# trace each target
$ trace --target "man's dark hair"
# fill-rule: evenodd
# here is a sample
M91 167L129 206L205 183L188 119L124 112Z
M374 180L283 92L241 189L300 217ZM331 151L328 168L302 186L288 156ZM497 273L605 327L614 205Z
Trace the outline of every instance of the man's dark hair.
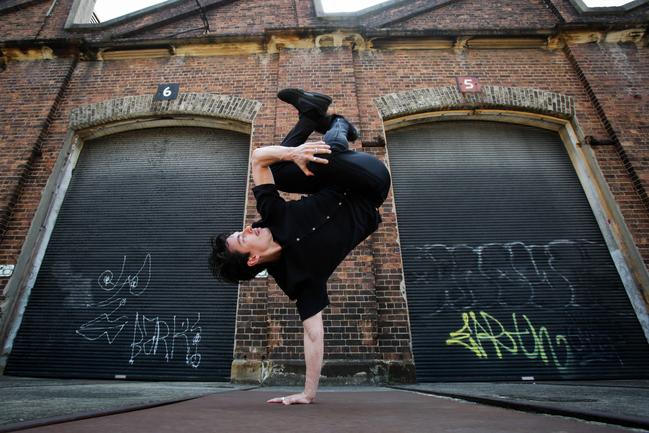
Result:
M241 253L229 251L226 242L230 234L226 233L222 233L211 239L212 252L209 257L209 266L212 273L215 277L231 283L237 283L241 280L249 280L255 277L259 273L263 271L267 267L262 264L254 266L248 266L247 262L250 256L250 253Z

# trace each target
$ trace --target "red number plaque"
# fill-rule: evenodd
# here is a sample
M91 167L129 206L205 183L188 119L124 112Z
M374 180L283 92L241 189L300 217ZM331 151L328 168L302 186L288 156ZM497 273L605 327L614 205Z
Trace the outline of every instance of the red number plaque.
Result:
M459 89L461 93L466 93L481 92L481 87L478 78L474 77L456 77L457 83Z

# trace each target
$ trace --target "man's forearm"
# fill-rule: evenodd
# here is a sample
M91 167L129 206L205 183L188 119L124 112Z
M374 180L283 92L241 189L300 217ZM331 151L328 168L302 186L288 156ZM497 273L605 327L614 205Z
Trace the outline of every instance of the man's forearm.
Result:
M252 174L255 185L274 183L273 175L269 167L276 162L288 160L292 160L294 148L292 148L281 146L266 146L255 150L252 155L251 164Z
M322 321L322 313L319 313L306 321L305 320L304 349L306 368L306 375L304 393L309 399L314 399L317 392L322 365L324 352L324 333Z
M269 167L273 164L282 161L290 161L294 163L308 176L314 175L307 166L308 163L328 164L328 160L317 155L331 154L330 146L323 142L312 142L303 144L297 147L273 146L267 146L256 149L252 155L251 164L253 179L256 185L274 183L271 171Z
M256 149L253 153L252 158L252 164L261 167L267 167L277 162L289 160L292 160L292 154L295 148L280 146L267 146Z

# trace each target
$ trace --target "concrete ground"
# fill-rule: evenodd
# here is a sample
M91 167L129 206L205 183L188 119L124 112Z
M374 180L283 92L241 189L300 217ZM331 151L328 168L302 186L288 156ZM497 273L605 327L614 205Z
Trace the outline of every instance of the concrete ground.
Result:
M249 389L249 386L240 386L224 383L178 382L140 382L28 378L0 376L0 431L12 430L19 427L112 413L153 406L190 399L210 394L241 389Z
M459 383L434 383L399 386L398 388L461 399L478 403L531 412L575 417L581 419L649 430L649 380L636 380L634 381L530 382Z
M80 380L34 379L0 376L0 432L29 429L38 432L110 431L115 432L143 431L147 425L158 431L259 431L260 425L265 431L280 430L284 433L304 430L304 417L308 417L310 431L351 431L355 433L387 431L432 432L528 432L530 424L545 427L544 431L581 432L612 432L649 431L649 381L510 383L449 383L421 384L396 387L322 387L315 405L293 408L265 404L266 399L301 391L294 387L255 387L218 383L174 382L135 382Z

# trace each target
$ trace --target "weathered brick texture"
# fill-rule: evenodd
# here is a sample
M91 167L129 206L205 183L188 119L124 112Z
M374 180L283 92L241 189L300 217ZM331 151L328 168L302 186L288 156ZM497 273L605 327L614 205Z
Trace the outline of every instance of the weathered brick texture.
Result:
M615 139L619 144L617 160L624 164L626 171L635 174L633 178L635 194L630 193L627 182L620 184L620 173L608 172L606 165L603 165L610 186L623 210L627 222L646 261L649 256L649 233L647 225L647 194L649 190L649 121L646 114L649 110L649 87L645 84L649 73L649 57L646 49L640 51L635 45L603 44L574 45L570 49L593 92L596 100L600 105L599 115L606 126L608 136ZM645 204L644 208L638 204L637 195L644 197Z
M377 346L376 335L376 301L373 288L372 257L367 241L358 246L341 265L329 281L329 293L331 305L324 314L325 325L328 330L325 343L327 359L374 359ZM303 87L327 93L335 99L330 110L344 114L351 122L358 122L358 109L355 97L355 80L351 48L329 48L305 50L282 50L279 55L278 74L278 88L291 87ZM269 322L273 335L277 332L283 335L283 345L271 345L269 355L273 359L301 359L302 326L292 305L274 283L269 289ZM278 101L276 112L276 131L275 142L279 143L284 135L297 120L295 108Z
M34 208L23 213L15 209L25 183L29 181L30 170L40 155L42 142L46 137L57 98L63 90L70 68L73 62L70 58L48 61L11 63L1 75L0 86L4 107L0 112L0 151L3 157L0 161L0 242L16 242L18 247L21 238L13 239L8 231L10 220L21 220L29 218L33 213ZM15 263L15 258L3 248L0 252L0 263Z
M18 6L7 11L0 10L0 35L0 39L8 40L33 39L37 37L46 20L46 15L49 5L45 2L41 2L33 5L23 6Z
M379 142L384 139L381 119L374 99L398 92L435 90L455 88L457 76L477 76L483 86L493 86L530 88L573 97L575 113L582 127L592 135L599 136L605 133L582 85L576 76L569 62L562 53L522 49L509 49L507 50L451 50L365 51L357 53L356 63L359 106L366 115L366 121L362 126L364 137L371 137L372 142Z
M562 51L559 43L541 48L472 48L422 49L413 43L431 37L451 41L449 47L468 34L539 39L555 34L561 42L564 31L602 31L604 22L623 28L646 27L649 4L624 15L580 16L568 0L499 0L491 3L474 0L414 0L342 20L317 17L312 0L230 1L203 1L209 32L193 1L183 1L150 14L97 30L69 31L64 27L74 0L57 0L50 16L45 16L52 2L41 2L4 12L0 6L0 56L7 65L0 73L0 152L0 228L0 264L16 264L45 186L69 132L117 121L126 117L177 114L209 115L251 123L251 149L280 142L296 121L296 110L276 99L278 89L296 86L330 94L335 101L331 108L358 125L361 135L354 148L375 154L390 166L390 142L386 143L384 120L418 113L467 108L501 108L543 114L576 121L585 135L601 139L617 137L620 146L595 146L596 158L644 261L649 264L649 213L638 192L649 187L649 126L647 122L649 59L646 42L632 45L581 43ZM381 209L383 224L344 261L329 282L331 305L325 312L325 359L332 365L345 362L370 367L396 365L408 371L413 362L407 304L394 200L391 193ZM302 361L302 327L295 308L271 279L260 278L240 285L234 354L235 362L271 366L276 381L289 380L282 368ZM135 58L128 60L97 60L103 50L150 48L163 46L161 58ZM230 42L230 52L195 52L188 56L174 55L175 44L208 44ZM457 76L478 76L484 89L479 95L461 95L455 86ZM180 83L180 99L163 103L151 100L159 83ZM243 222L251 223L259 217L250 187ZM396 42L392 47L372 48L375 36ZM43 51L54 59L40 61ZM0 289L8 282L0 278Z
M389 119L422 112L441 111L452 109L492 108L511 109L528 112L545 114L568 119L574 115L574 103L571 97L551 92L540 91L535 89L492 86L483 86L480 93L461 93L455 85L441 88L421 89L391 94L376 98L375 102L383 119Z
M392 28L420 30L429 29L433 22L436 29L479 29L483 31L487 29L492 30L506 29L510 30L517 29L550 29L556 24L556 19L542 0L504 0L485 2L478 0L469 0L460 2L451 2L443 7L436 8L409 18L394 19L384 24L379 21L383 26ZM476 15L482 17L479 21L475 19ZM370 19L369 23L374 25L374 19ZM409 17L412 13L404 16Z
M160 115L170 115L177 114L206 116L227 119L237 120L248 123L252 123L261 106L260 102L227 95L184 93L174 100L166 101L155 101L153 95L144 95L113 99L98 103L85 105L72 110L70 117L70 128L75 130L97 126L121 120Z

